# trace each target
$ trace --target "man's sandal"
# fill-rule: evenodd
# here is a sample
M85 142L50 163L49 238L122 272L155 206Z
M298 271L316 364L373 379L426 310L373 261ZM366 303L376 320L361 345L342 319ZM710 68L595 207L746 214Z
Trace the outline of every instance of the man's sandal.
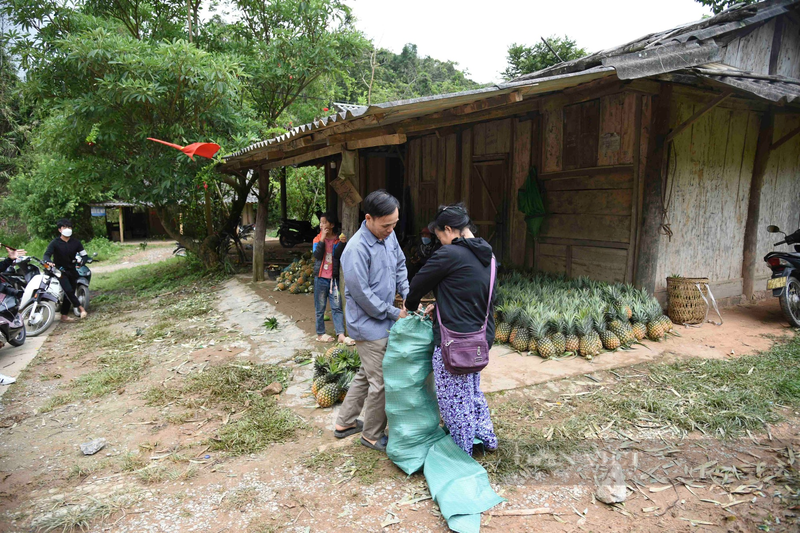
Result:
M386 448L388 441L388 437L384 436L373 444L368 441L362 436L359 442L364 446L370 448L377 451L386 452Z
M334 436L339 439L345 438L351 435L361 432L363 429L363 421L359 420L356 420L356 426L339 431L340 430L334 430Z

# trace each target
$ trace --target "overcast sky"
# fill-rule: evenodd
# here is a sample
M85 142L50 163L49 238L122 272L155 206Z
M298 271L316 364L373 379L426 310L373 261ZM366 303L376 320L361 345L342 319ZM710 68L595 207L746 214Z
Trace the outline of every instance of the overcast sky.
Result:
M420 56L428 55L436 59L456 61L476 81L483 83L501 81L500 72L505 69L507 47L515 42L530 45L539 42L540 36L567 35L590 53L622 44L647 34L700 19L711 10L692 0L521 0L405 0L398 2L383 0L349 0L349 4L358 20L357 26L374 40L375 45L399 53L406 42L417 44Z

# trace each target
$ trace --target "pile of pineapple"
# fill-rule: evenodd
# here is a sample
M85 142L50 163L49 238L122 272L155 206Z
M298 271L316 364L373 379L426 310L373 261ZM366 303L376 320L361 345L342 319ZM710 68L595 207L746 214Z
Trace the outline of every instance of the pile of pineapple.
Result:
M302 257L297 259L284 269L284 271L278 276L277 283L275 290L280 291L288 290L291 294L312 293L313 289L314 274L313 270L314 266L314 259L310 252L306 252Z
M320 407L331 407L337 402L343 401L351 382L360 366L360 358L355 348L350 348L343 345L338 345L331 348L323 355L316 358L314 362L314 377L311 391Z
M610 351L628 347L645 339L659 341L673 330L673 323L664 314L657 300L645 292L626 284L608 284L583 277L571 279L536 273L532 278L515 272L500 281L495 318L497 342L508 343L517 351L537 354L546 359L569 354L579 355L590 360L604 349Z

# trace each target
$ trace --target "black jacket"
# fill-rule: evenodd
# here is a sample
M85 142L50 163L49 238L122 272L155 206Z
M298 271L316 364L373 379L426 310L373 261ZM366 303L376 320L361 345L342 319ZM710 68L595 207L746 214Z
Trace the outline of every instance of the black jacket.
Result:
M433 289L444 326L451 330L462 333L474 332L481 328L486 317L489 288L492 248L483 238L455 239L451 245L442 246L428 260L412 280L406 302L407 309L416 311L422 298ZM490 347L493 343L495 330L493 311L497 291L496 280L486 331L487 341ZM441 344L438 321L434 311L434 339L437 346Z
M73 237L65 242L61 237L57 237L49 244L43 257L43 261L48 262L52 262L58 267L62 268L66 271L71 273L76 271L75 258L76 254L83 251L85 256L85 252L81 242Z

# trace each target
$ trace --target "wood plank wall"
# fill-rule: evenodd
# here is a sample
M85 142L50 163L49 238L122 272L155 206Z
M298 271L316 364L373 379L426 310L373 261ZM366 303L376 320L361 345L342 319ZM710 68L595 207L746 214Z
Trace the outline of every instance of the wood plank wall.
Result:
M567 105L563 96L555 96L543 103L542 181L545 189L548 212L536 251L536 267L541 270L572 276L585 276L608 281L631 281L633 274L634 254L640 207L638 179L644 166L644 157L650 121L650 97L632 92L623 92L600 98Z
M797 79L800 75L800 26L786 15L772 20L745 35L732 40L726 47L722 62L726 64L743 70L761 74L769 74L770 57L772 53L773 39L776 27L781 27L780 46L778 52L776 74Z
M782 238L766 232L766 226L772 224L777 225L784 231L788 233L800 228L800 134L770 153L762 191L762 200L760 214L757 257L761 258L773 249L791 251L787 246L773 248L773 244ZM774 140L778 140L786 134L800 126L800 114L789 115L780 114L775 117ZM772 274L765 262L758 260L756 268L756 277L764 284L757 284L756 290L764 290L766 279Z

